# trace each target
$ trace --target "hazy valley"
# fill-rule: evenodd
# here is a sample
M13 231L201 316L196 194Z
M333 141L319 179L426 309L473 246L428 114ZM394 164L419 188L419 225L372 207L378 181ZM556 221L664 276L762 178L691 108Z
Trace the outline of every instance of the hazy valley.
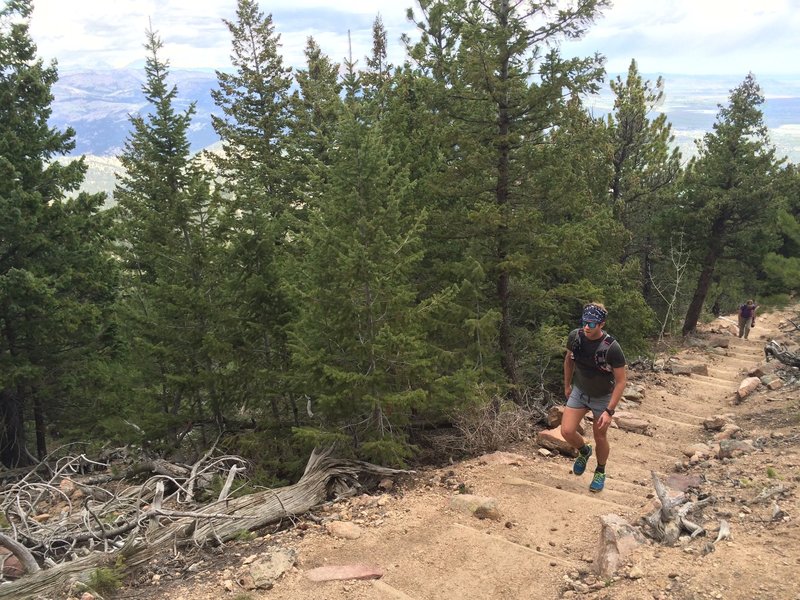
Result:
M73 156L85 155L89 169L83 189L92 192L113 190L116 175L121 169L116 157L121 151L129 131L129 115L145 110L147 103L140 89L145 76L143 70L86 71L62 73L60 79L53 88L54 98L51 124L59 128L72 127L76 133L76 146ZM666 113L673 126L676 143L686 160L695 152L695 141L712 128L720 104L725 104L730 90L741 82L742 77L669 75L664 77L665 101L658 109ZM800 78L765 77L758 80L768 101L762 107L772 140L780 155L786 155L791 162L800 162ZM211 125L211 114L217 112L209 91L216 86L216 74L210 71L172 71L171 78L178 88L177 110L184 110L194 101L196 110L189 136L193 152L214 144L218 139ZM613 97L607 85L602 94L589 100L588 104L596 116L605 115L613 106ZM654 82L656 75L644 75Z

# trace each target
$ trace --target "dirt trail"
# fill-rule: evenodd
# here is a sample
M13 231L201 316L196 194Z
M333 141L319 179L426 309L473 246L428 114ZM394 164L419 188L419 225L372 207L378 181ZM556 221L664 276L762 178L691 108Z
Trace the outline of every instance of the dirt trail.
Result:
M290 531L242 544L232 544L205 555L200 567L189 573L172 572L173 580L127 588L121 597L205 600L224 598L285 600L394 599L419 600L592 598L625 599L800 599L795 577L800 564L800 508L794 489L800 479L800 419L798 415L798 371L783 373L788 385L773 391L762 385L740 403L734 403L736 389L751 369L763 363L764 340L775 338L800 341L800 331L786 338L778 329L788 313L762 314L748 341L727 333L728 349L697 345L673 357L684 363L708 365L708 374L679 375L631 371L633 384L643 389L643 402L625 409L650 422L652 436L614 429L610 433L612 448L605 491L595 495L587 490L595 459L581 478L571 474L571 459L559 456L543 457L533 440L501 453L422 472L381 498L363 497L334 505L321 517L351 521L361 528L361 538L350 540L331 537L323 525L307 522ZM618 514L632 523L652 509L651 469L665 478L674 473L699 477L701 492L718 500L704 510L702 521L711 536L681 541L674 548L645 544L633 553L609 581L592 578L600 531L599 515ZM297 550L297 565L268 591L245 591L230 585L248 556L266 552L276 544ZM704 429L704 418L727 413L742 430L740 438L753 440L756 451L737 458L700 460L690 465L682 450L694 443L711 441L716 432ZM384 574L380 580L314 583L305 574L314 567L362 563L380 568ZM474 494L496 498L500 520L481 519L449 509L449 503L460 487ZM703 553L722 517L731 524L732 539L717 543L713 552ZM721 319L704 328L698 339L708 341L711 330L720 331L733 321ZM764 502L755 502L760 493L781 484L785 492ZM773 519L776 499L783 514Z

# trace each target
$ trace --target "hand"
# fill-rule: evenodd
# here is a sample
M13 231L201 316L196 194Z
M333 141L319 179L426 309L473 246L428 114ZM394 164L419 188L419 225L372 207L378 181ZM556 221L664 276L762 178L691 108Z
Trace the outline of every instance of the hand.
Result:
M754 327L755 327L755 321L754 319L751 323L751 328Z
M565 398L567 398L567 400L570 396L572 391L572 386L570 385L567 386L566 385L564 390Z
M597 425L599 429L604 430L609 428L612 422L612 416L608 413L604 411L597 420Z

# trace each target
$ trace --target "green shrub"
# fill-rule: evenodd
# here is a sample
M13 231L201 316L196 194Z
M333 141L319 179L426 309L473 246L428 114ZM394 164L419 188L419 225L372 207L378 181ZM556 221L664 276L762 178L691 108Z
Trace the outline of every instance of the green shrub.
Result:
M87 586L101 595L109 595L122 586L122 574L117 568L99 567L90 574L87 584Z

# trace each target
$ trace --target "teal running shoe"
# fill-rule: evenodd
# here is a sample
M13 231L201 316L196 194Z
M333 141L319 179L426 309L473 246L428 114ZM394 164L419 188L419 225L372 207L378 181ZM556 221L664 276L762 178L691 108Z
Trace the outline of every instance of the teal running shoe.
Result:
M595 472L591 483L589 487L590 491L595 492L599 492L603 490L606 476L606 474L599 472Z
M583 454L579 452L578 456L575 460L573 464L573 473L576 475L582 475L586 468L588 460L591 456L593 452L590 444L588 447L589 449L587 454Z

